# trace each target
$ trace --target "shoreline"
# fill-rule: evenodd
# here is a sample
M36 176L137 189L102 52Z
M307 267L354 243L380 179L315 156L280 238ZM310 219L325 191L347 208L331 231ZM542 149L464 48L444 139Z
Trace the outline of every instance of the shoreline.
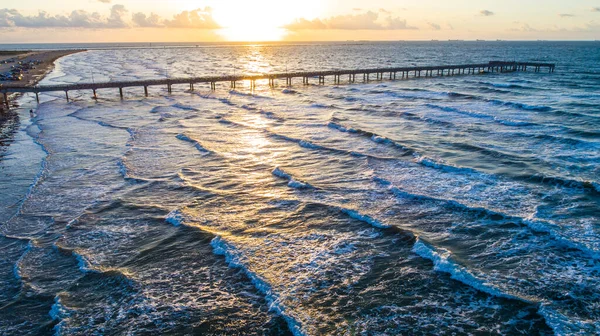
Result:
M36 69L30 69L21 81L0 81L0 86L5 85L12 85L35 86L51 72L55 67L55 62L62 57L85 51L86 50L53 50L51 51L5 51L0 54L0 62L11 59L16 61L12 63L0 64L0 73L4 73L10 70L12 66L18 64L18 62L41 61L41 64L36 65ZM0 160L3 155L3 149L9 145L13 133L18 128L19 122L18 112L14 108L6 109L4 99L0 95ZM13 94L11 101L15 101L15 97L19 94ZM11 107L18 107L17 103Z

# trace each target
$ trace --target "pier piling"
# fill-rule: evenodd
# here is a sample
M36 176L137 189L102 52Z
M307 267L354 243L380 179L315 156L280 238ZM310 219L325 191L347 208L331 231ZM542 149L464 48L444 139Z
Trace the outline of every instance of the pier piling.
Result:
M96 89L118 88L120 97L123 98L123 88L144 86L144 95L148 97L148 86L155 86L166 85L168 93L172 94L172 84L187 84L192 92L196 83L209 83L211 90L216 90L216 82L230 82L232 88L235 88L238 81L249 81L251 89L255 89L257 80L268 80L270 86L274 88L276 79L286 79L286 86L291 86L294 78L302 78L304 85L309 85L309 78L318 78L319 85L326 85L326 77L332 76L334 85L340 85L342 76L348 75L348 83L356 83L356 74L363 74L363 83L368 83L372 74L376 75L378 81L384 80L386 73L390 80L395 80L400 72L400 79L419 78L424 74L425 77L434 77L434 73L441 77L465 74L478 74L486 72L496 72L500 73L513 72L526 72L529 68L533 68L535 72L540 72L544 69L548 69L549 74L555 72L556 64L529 62L511 62L493 61L483 64L449 65L362 69L278 73L259 75L233 75L186 78L173 78L149 80L111 82L101 83L84 83L60 85L24 86L0 86L0 91L3 95L5 105L9 106L8 93L36 93L36 100L39 101L39 93L59 91L64 91L68 101L68 91L75 90L93 90L96 99Z

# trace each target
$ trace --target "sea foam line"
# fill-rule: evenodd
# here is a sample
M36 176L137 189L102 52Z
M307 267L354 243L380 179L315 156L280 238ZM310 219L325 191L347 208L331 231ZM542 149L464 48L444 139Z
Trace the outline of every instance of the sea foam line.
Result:
M54 302L49 313L49 314L53 321L59 321L53 328L55 336L59 336L63 334L62 333L63 327L65 323L65 319L71 315L69 311L62 303L59 295L55 295Z
M467 205L451 199L438 198L421 194L413 193L403 190L393 184L389 181L375 176L374 181L386 187L397 197L444 203L456 208L468 211L478 212L487 214L491 216L497 216L523 224L534 232L548 234L557 242L567 247L576 249L588 255L592 258L597 260L600 259L600 253L596 250L581 243L573 241L561 235L557 226L549 222L540 220L534 220L530 218L524 218L489 209L484 207L475 207Z
M424 105L430 108L453 113L460 114L475 118L484 119L492 121L508 126L513 126L517 127L522 126L533 126L538 124L536 124L524 121L520 121L500 119L494 116L486 114L469 111L462 110L457 108L428 103Z
M184 134L177 134L176 138L183 141L191 143L198 151L204 154L209 154L212 152L202 146L198 141Z
M444 171L463 174L476 174L480 176L492 177L492 175L471 168L456 166L441 162L426 156L398 142L371 132L347 127L335 121L331 121L327 127L347 133L354 133L369 137L373 142L384 144L391 144L412 154L414 158L414 162L427 167ZM593 181L579 181L561 177L541 176L518 176L513 176L523 181L544 184L559 185L565 188L578 188L585 192L600 193L600 184ZM503 153L501 155L508 155Z
M272 172L272 174L278 177L288 180L288 186L292 188L299 189L311 189L314 187L308 183L296 180L291 175L287 173L279 167L276 167Z
M572 335L578 331L589 330L586 325L578 321L574 322L570 319L551 308L550 305L544 302L539 302L503 292L502 290L491 284L478 278L467 269L453 261L451 252L441 248L435 248L426 243L419 238L417 240L413 247L412 251L423 258L430 260L434 263L434 270L438 272L448 273L454 279L475 289L493 296L516 300L529 304L537 306L537 312L543 317L547 324L554 332L556 336ZM585 331L582 335L587 333Z
M600 330L600 322L596 321L592 321L592 326L577 320L570 319L554 309L548 303L541 303L537 312L543 317L547 324L553 331L556 336L585 335L590 335Z
M242 254L233 246L223 240L221 236L216 235L211 242L214 254L224 256L227 264L232 268L240 269L248 276L252 283L259 292L264 295L265 299L269 305L269 309L284 318L290 331L296 336L304 336L300 323L286 313L286 307L280 301L278 295L274 293L272 287L258 275L250 271L244 263ZM167 223L177 227L185 225L185 217L179 208L170 212L165 219Z
M27 133L32 139L34 143L38 145L46 155L42 159L39 171L35 176L34 179L28 188L24 196L20 201L16 211L6 222L9 222L19 215L22 211L24 205L27 200L33 193L33 191L44 178L46 173L48 169L48 160L51 154L44 144L40 140L40 136L43 132L42 128L38 125L36 117L36 122L33 123L40 131L35 138Z
M255 287L265 298L271 311L284 318L290 331L296 336L304 336L300 323L291 316L286 313L286 307L282 304L278 295L274 293L272 287L258 275L250 271L245 264L242 254L232 245L223 240L222 237L217 235L210 243L213 249L213 254L224 256L227 264L232 268L241 269L251 281ZM170 212L165 219L167 223L177 227L184 225L185 217L179 208Z
M534 303L521 297L505 293L501 290L486 282L479 279L464 267L454 262L452 259L450 251L440 248L434 248L424 242L418 237L413 247L412 251L423 258L431 260L434 264L434 270L436 271L450 274L452 278L480 291L494 296L517 300L531 304Z
M269 305L269 309L273 311L280 316L282 316L286 322L290 331L296 336L301 336L305 335L301 328L301 324L294 318L286 313L286 307L282 304L278 295L274 293L272 287L258 275L250 271L244 262L244 258L239 251L232 245L223 240L221 236L217 236L211 241L211 245L213 248L213 252L217 255L225 256L225 260L230 267L240 269L249 277L257 290L263 294L266 300Z

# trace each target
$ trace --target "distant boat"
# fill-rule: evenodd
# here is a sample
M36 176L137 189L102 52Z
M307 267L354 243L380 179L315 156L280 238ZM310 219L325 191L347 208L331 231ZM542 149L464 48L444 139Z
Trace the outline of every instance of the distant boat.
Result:
M438 42L440 41L436 39L432 39L431 42Z
M462 42L465 40L456 39L452 40L454 39L447 40L450 42Z
M499 42L503 42L505 40L498 39L495 41Z
M487 40L480 39L475 40L478 42L484 42Z

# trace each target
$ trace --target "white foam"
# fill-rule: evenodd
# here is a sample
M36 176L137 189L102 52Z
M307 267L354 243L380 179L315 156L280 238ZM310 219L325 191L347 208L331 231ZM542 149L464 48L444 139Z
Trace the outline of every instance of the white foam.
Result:
M332 121L333 122L329 122L327 126L330 128L336 129L342 132L355 133L358 131L352 128L349 128L340 124L336 123Z
M481 174L470 168L458 167L446 164L425 156L415 154L415 162L416 162L424 166L441 170L446 171L458 173L477 174Z
M270 310L283 317L287 323L289 330L296 336L300 336L304 335L300 323L293 318L293 317L286 313L287 308L280 301L279 296L275 293L270 285L258 275L250 271L246 266L242 254L233 246L224 241L220 236L216 236L211 242L211 245L215 254L224 256L226 261L230 267L241 269L250 279L258 291L264 295Z
M322 149L323 147L312 143L305 140L300 140L298 143L301 147L311 149Z
M20 264L28 253L33 249L33 241L30 240L27 246L20 257L15 263L13 267L13 273L15 277L18 281L22 279L22 277L20 273Z
M374 135L370 138L375 142L377 143L388 144L392 141L384 137L376 135Z
M92 267L90 262L82 255L74 251L72 251L72 256L73 254L78 262L78 267L79 269L82 273L99 272L92 268Z
M296 180L289 174L284 171L279 167L276 167L272 172L272 174L278 177L288 180L288 186L292 188L299 189L305 189L312 188L312 186L308 183Z
M55 296L54 303L50 309L49 314L53 321L58 321L58 322L53 329L56 336L62 335L62 329L65 323L65 319L69 317L70 313L68 309L62 304L59 296Z
M586 335L590 335L600 330L600 321L587 321L592 323L594 330L590 330L591 328L590 323L585 323L565 316L554 309L549 304L541 303L538 313L543 316L546 323L554 332L555 336Z
M165 219L166 222L173 225L177 227L183 225L183 222L185 218L179 209L170 212Z
M562 235L560 227L555 224L547 221L533 219L533 217L528 218L524 218L483 207L478 207L465 204L459 202L451 199L438 198L430 196L408 192L390 184L388 181L379 178L373 179L387 187L395 196L404 198L426 200L436 202L442 202L454 207L465 210L482 212L491 215L495 215L514 220L526 226L534 232L543 233L547 233L558 242L568 247L576 249L586 254L595 259L600 259L600 252L596 249L580 242L574 241Z
M374 227L384 229L390 228L393 226L382 223L379 221L367 215L360 214L358 211L345 208L339 208L341 212L342 212L353 218L371 225Z
M280 167L276 167L272 172L273 175L286 179L291 180L292 178L289 174L283 171Z
M193 139L188 136L184 134L179 134L175 137L177 137L177 139L191 143L198 151L204 154L208 154L211 152L210 151L203 147L197 140Z
M122 159L119 159L117 162L117 164L119 168L119 172L124 178L128 178L129 177L127 172L127 168L125 164Z
M288 186L292 188L299 189L307 189L313 187L307 183L301 182L293 179L289 181Z
M457 280L476 289L494 296L508 298L530 303L526 300L503 292L489 283L479 279L464 267L457 264L451 260L451 253L444 249L439 248L435 249L431 247L417 238L412 250L413 252L422 257L431 260L434 264L434 270L440 272L449 273L453 279Z

